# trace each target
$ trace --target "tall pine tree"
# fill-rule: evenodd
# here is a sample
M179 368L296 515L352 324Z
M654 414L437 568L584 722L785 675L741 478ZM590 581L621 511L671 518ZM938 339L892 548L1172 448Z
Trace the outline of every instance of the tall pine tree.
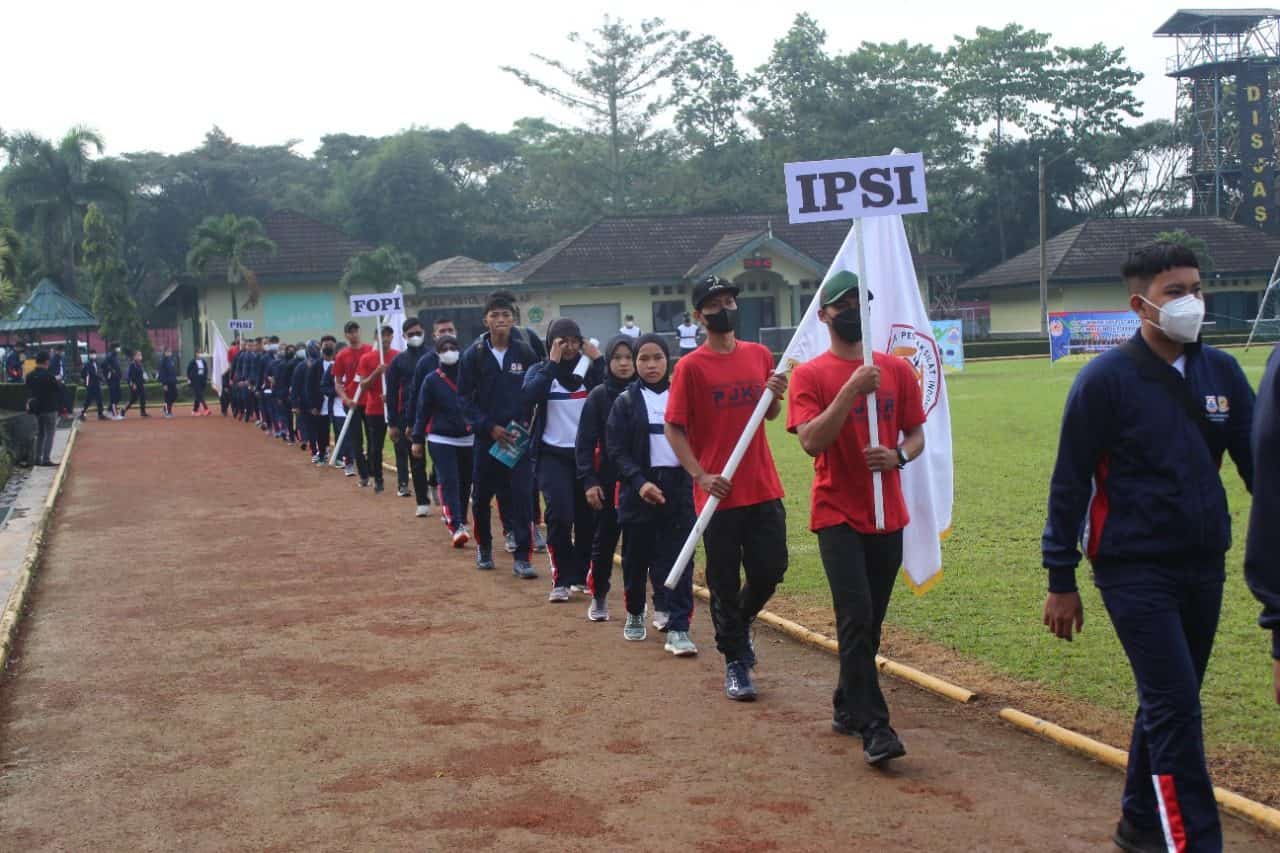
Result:
M127 284L127 271L122 259L119 238L106 217L96 204L90 204L83 222L84 236L82 247L83 266L93 283L92 309L99 322L99 334L109 342L117 342L128 350L142 349L145 357L150 358L152 349L135 301L129 292Z

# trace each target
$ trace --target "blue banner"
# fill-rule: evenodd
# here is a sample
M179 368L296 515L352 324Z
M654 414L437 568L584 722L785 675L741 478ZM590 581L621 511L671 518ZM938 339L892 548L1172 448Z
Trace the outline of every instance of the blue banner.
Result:
M964 365L963 324L961 320L955 320L932 320L931 324L935 341L941 353L944 368L962 372Z
M1050 356L1052 361L1071 355L1101 352L1121 344L1130 339L1140 329L1141 321L1132 311L1092 311L1088 312L1057 312L1049 314Z

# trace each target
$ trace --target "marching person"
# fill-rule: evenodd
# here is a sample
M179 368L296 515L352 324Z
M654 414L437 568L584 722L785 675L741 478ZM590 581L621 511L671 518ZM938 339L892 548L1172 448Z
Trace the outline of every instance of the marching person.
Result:
M209 375L209 367L205 356L201 353L196 353L187 366L186 375L192 389L194 399L192 412L192 416L210 416L211 412L205 398Z
M1141 329L1129 342L1098 355L1081 370L1067 396L1042 545L1049 589L1042 620L1053 634L1067 641L1084 625L1083 605L1075 583L1082 539L1092 574L1136 678L1138 702L1116 843L1125 850L1222 850L1222 831L1204 753L1199 695L1218 624L1231 531L1226 496L1218 466L1228 451L1247 487L1252 487L1254 464L1249 446L1254 394L1235 358L1199 342L1204 309L1198 259L1189 248L1159 241L1132 252L1122 267L1131 309L1141 318Z
M98 362L98 355L91 347L87 352L87 358L82 367L82 380L86 390L85 398L79 418L81 421L85 420L87 411L90 405L96 404L98 420L109 420L104 413L104 405L101 382L102 377Z
M535 454L535 477L546 504L547 546L550 553L553 585L548 600L554 603L569 601L571 587L586 588L588 566L594 530L594 514L577 479L575 444L584 406L590 391L602 381L602 370L583 349L583 341L579 325L571 319L561 317L548 327L549 358L526 371L523 387L524 409L534 411L531 449Z
M691 298L695 317L707 332L704 344L678 362L672 380L666 412L666 435L681 464L694 480L695 512L700 512L711 494L721 501L705 532L706 570L717 647L726 660L725 695L734 701L752 701L758 695L750 674L757 661L750 634L752 622L781 582L788 565L783 492L763 429L754 434L732 483L720 475L766 386L776 395L765 416L771 420L778 416L787 384L785 375L775 374L772 353L762 345L735 339L738 288L724 279L709 275L694 286ZM740 582L740 570L745 573L746 584Z
M49 369L50 356L48 352L41 350L36 353L34 370L25 377L29 398L27 405L29 414L35 416L37 423L33 458L35 466L52 466L51 454L57 423L59 409L62 404L62 387Z
M647 634L644 620L647 586L652 585L655 613L665 613L666 651L678 657L698 654L689 634L693 603L693 565L688 565L674 591L663 585L696 521L691 477L680 463L664 430L670 391L668 346L658 334L645 334L636 339L635 370L638 378L615 402L609 415L607 444L618 476L618 516L624 531L622 560L627 617L623 632L624 640L643 641Z
M164 388L164 417L171 420L174 416L173 406L178 396L178 362L172 351L171 347L165 347L162 357L158 367L157 378Z
M407 346L388 363L386 371L388 430L394 448L397 477L397 496L411 497L409 486L412 477L415 495L419 496L419 506L426 506L428 486L424 460L412 458L410 452L411 441L409 436L413 425L412 415L416 415L416 408L411 415L406 413L406 406L415 393L410 387L417 362L424 354L425 337L421 321L416 317L409 317L402 324L402 332Z
M420 461L428 451L431 456L438 480L439 500L442 518L449 530L454 548L464 547L470 539L470 530L467 525L467 506L472 490L475 436L464 415L458 396L459 359L461 355L456 338L444 335L435 340L435 350L439 360L438 369L424 377L423 385L415 396L418 406L411 428L411 455ZM420 505L418 515L425 516L424 507Z
M516 447L518 436L511 431L513 424L527 430L528 420L520 399L525 373L537 360L534 350L520 337L511 334L515 321L515 296L508 291L495 291L486 298L484 321L488 331L462 355L457 390L466 419L476 437L473 479L473 526L477 548L477 569L493 569L490 505L496 496L511 524L515 548L512 574L525 580L538 577L530 562L532 542L532 462L528 447ZM514 458L510 466L490 453L495 445Z
M1271 653L1273 660L1273 686L1276 702L1280 705L1280 525L1276 524L1280 516L1280 344L1276 344L1258 389L1252 433L1252 451L1255 470L1252 505L1245 560L1245 577L1252 592L1264 607L1258 623L1261 627L1272 632Z
M634 342L629 336L619 335L609 342L604 353L605 373L603 383L591 390L584 406L575 444L577 475L588 504L595 513L595 530L591 545L587 584L592 597L588 612L589 621L609 621L607 600L611 585L614 556L620 533L615 502L617 479L616 469L608 450L607 427L610 411L614 403L635 377Z
M102 365L102 378L107 383L110 416L114 420L121 420L123 416L120 411L120 404L122 396L121 387L123 372L119 360L121 348L118 344L111 344Z
M326 334L321 339L319 351L310 368L307 380L307 398L314 417L313 432L316 445L313 461L318 465L325 465L330 459L330 430L335 427L340 429L345 413L338 398L333 375L333 365L336 354L336 339ZM347 477L353 474L352 466L348 465ZM339 452L334 448L333 453Z
M413 377L408 389L409 395L403 404L404 418L406 424L411 426L417 412L418 406L416 395L427 375L434 372L440 365L434 344L446 336L457 340L455 323L447 318L438 318L432 322L432 341L425 341L419 357L413 368ZM426 517L430 515L429 503L432 490L439 485L433 467L427 475L426 501L423 495L417 492L415 483L415 495L418 507L417 517ZM426 465L425 458L422 465Z
M370 472L364 448L363 430L364 424L364 393L357 403L357 365L366 352L370 349L369 345L361 343L361 328L356 320L346 322L344 333L348 346L340 352L336 353L331 371L336 397L341 402L342 416L337 416L338 404L334 404L334 428L336 434L342 430L344 419L350 421L342 447L338 449L339 457L345 460L347 477L358 473L361 487L368 487Z
M830 329L830 351L794 368L787 426L814 461L810 519L831 592L836 618L840 667L838 684L833 695L833 728L837 733L862 736L865 760L873 765L905 755L905 749L889 722L889 711L879 684L877 661L882 626L903 556L903 530L909 521L899 470L924 451L922 394L911 364L893 355L876 353L868 364L863 345L858 277L843 271L827 281L821 289L818 319ZM875 391L880 445L871 446L867 413L867 395ZM884 529L877 529L873 497L873 472L882 476Z
M121 414L121 419L136 402L140 407L141 417L146 418L151 417L146 411L145 372L142 365L142 351L139 349L134 352L128 366L127 377L130 393L130 397Z
M683 322L677 328L679 355L683 356L688 354L697 348L700 328L697 324L693 323L690 314L686 312L683 316Z
M308 377L313 358L319 357L318 342L310 340L304 344L299 344L295 352L296 366L291 375L289 398L294 418L296 439L305 451L315 452L315 440L313 430L313 419L308 393Z
M381 353L377 348L369 347L357 364L356 370L358 386L363 390L364 417L366 433L368 438L367 465L373 479L375 493L381 493L385 489L384 480L383 455L387 430L386 400L383 391L383 378L387 364L399 354L391 345L394 335L394 328L388 324L380 328L382 348Z
M54 344L50 358L49 370L59 384L61 391L59 412L60 416L70 417L73 404L73 396L69 394L66 379L65 345L59 344Z

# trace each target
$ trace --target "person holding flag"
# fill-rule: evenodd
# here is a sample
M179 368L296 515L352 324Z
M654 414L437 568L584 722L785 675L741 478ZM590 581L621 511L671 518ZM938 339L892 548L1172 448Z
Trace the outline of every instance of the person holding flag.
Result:
M889 712L879 685L877 659L883 622L903 557L903 531L909 520L898 471L924 451L924 417L920 387L911 364L898 357L873 351L870 364L865 356L858 276L844 269L829 278L820 289L818 318L831 332L830 350L794 369L787 428L798 436L804 451L815 458L810 520L830 587L835 611L840 663L839 680L833 696L833 728L837 733L862 736L865 760L873 765L905 755L905 749L889 722ZM873 471L882 477L884 524L880 529L873 508ZM874 392L880 444L874 446L869 435L868 396Z
M372 347L361 342L361 328L358 321L352 320L345 323L344 332L348 346L335 354L331 370L336 400L333 407L334 429L340 436L345 427L346 434L336 452L339 458L344 461L346 476L359 475L360 487L368 487L370 474L362 435L364 423L364 393L358 392L357 367L360 360ZM355 401L358 393L361 400Z
M665 414L665 434L675 454L695 484L694 501L699 514L712 495L721 501L705 530L706 577L711 596L711 612L717 647L726 660L725 693L733 701L753 701L758 694L750 676L756 660L749 628L780 583L788 566L783 490L763 431L754 432L733 482L720 475L767 387L775 396L764 417L776 420L787 385L786 375L775 373L773 357L767 346L735 339L738 288L724 279L709 275L694 286L691 299L695 318L706 330L706 342L676 363ZM655 613L655 627L666 628L667 614Z
M384 491L383 454L387 429L386 409L383 380L387 364L398 355L398 351L390 348L396 331L391 325L383 325L380 330L381 346L377 349L370 348L358 361L356 369L356 379L362 391L362 404L364 408L364 422L367 439L367 465L373 479L375 494Z

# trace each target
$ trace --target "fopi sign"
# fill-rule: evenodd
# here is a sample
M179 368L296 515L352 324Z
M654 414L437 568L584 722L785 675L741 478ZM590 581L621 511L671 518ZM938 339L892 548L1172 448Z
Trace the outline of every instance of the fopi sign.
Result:
M252 331L254 328L254 319L228 319L228 328L232 331Z
M784 165L789 219L792 224L798 223L920 213L928 211L923 154L914 153L872 157L790 163Z
M372 294L350 295L350 302L351 316L356 317L381 317L404 311L402 293L393 292L384 294Z

